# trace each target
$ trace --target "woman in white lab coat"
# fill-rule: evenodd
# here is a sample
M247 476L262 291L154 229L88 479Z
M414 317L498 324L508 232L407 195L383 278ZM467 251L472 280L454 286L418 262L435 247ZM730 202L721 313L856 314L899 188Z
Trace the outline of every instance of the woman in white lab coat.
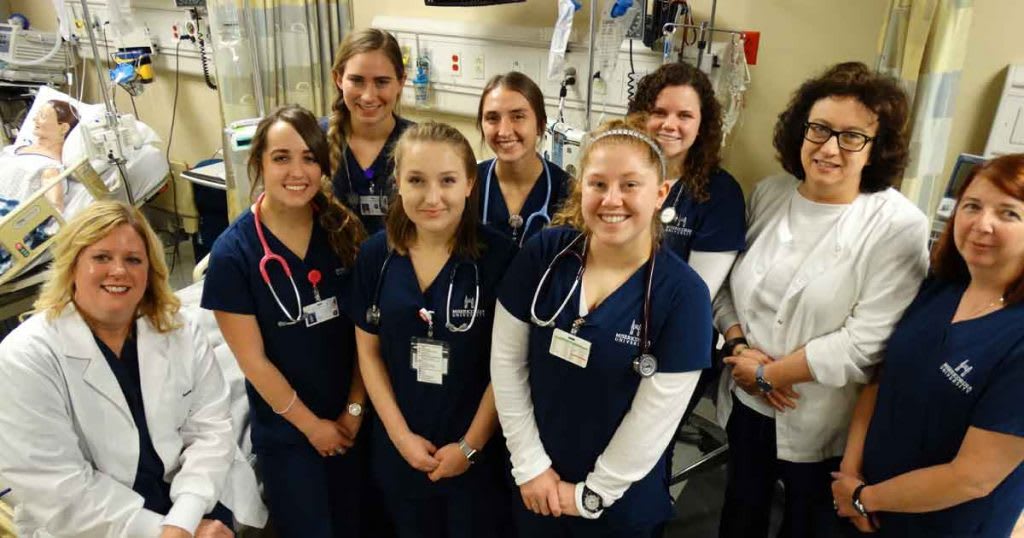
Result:
M229 414L228 389L205 338L178 314L179 303L168 285L162 245L137 209L116 201L97 202L66 225L56 243L52 273L35 305L38 312L0 343L0 482L13 488L15 522L20 536L212 537L231 536L232 515L244 524L262 526L266 513L258 497L254 475L236 447Z

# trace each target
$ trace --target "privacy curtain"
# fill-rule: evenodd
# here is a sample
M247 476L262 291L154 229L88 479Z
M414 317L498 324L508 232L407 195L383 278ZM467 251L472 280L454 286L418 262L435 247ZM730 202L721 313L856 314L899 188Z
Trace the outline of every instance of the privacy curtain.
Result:
M965 56L973 8L973 0L890 0L889 11L880 36L878 66L879 72L896 77L911 99L910 161L901 185L902 192L931 217L946 187L948 173L944 169L955 102Z

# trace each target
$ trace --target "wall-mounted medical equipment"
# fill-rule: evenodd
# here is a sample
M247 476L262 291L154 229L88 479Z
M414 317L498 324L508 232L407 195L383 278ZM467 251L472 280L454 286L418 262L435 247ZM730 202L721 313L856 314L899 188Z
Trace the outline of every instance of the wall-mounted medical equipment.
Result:
M999 104L990 131L983 156L990 157L1011 153L1024 153L1024 64L1008 66Z
M152 61L152 49L148 47L130 47L121 49L111 54L116 66L109 71L110 80L121 87L132 96L137 96L141 94L145 84L153 83L154 75Z
M251 118L232 122L223 130L224 152L225 180L227 188L228 213L230 217L241 214L252 204L251 194L252 186L248 173L248 160L252 141L260 118Z
M46 84L67 84L68 49L57 32L42 32L23 28L22 22L14 23L0 23L0 79L21 82L32 82Z
M425 0L425 5L429 7L475 7L514 3L521 3L527 0Z
M561 121L548 119L546 134L542 143L542 153L546 159L556 164L563 169L572 177L577 177L582 142L585 134L583 130Z
M956 203L956 195L959 190L972 170L985 161L985 157L977 155L963 153L958 156L948 179L943 197L940 201L933 218L929 241L929 251L934 243L940 237L955 209Z

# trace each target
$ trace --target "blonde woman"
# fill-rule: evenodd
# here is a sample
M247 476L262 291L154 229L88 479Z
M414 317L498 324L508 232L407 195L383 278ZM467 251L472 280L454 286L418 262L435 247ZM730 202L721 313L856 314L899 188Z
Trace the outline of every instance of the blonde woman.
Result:
M232 536L232 515L243 523L262 526L266 514L257 496L255 478L234 443L229 411L229 392L206 339L178 314L179 304L168 285L162 245L139 211L118 201L96 202L66 225L57 240L51 276L35 305L38 312L0 343L0 432L0 481L13 487L16 523L20 536L90 536L213 537Z
M556 227L545 229L528 241L509 269L499 291L492 340L492 377L497 410L511 456L512 472L523 499L517 514L518 535L524 538L604 537L608 538L647 537L673 514L668 488L666 449L697 384L700 370L709 366L711 314L709 291L699 276L673 253L661 247L658 213L668 194L665 160L659 145L644 132L643 124L617 121L593 134L582 155L580 179L555 220Z
M346 37L339 48L332 69L337 95L332 107L327 130L330 147L330 159L335 197L358 214L368 232L373 233L383 228L392 193L391 178L393 170L391 151L398 137L413 123L398 116L395 110L399 102L406 77L401 50L396 39L388 32L372 28L354 32Z

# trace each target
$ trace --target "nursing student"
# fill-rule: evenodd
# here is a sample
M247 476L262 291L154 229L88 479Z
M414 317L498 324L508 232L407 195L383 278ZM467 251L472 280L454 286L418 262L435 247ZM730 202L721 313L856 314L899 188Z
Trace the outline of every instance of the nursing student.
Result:
M354 537L358 527L360 462L358 450L352 451L366 401L356 359L353 324L340 312L345 300L342 294L364 232L357 217L334 199L325 173L329 168L327 141L312 113L297 106L287 106L270 113L256 128L248 168L255 189L263 189L253 206L230 225L213 246L201 304L214 312L218 325L246 377L251 410L252 442L258 461L273 526L284 537Z
M503 451L489 443L498 425L489 373L489 347L497 286L515 251L510 239L479 223L477 211L479 184L475 178L476 164L470 144L455 128L431 121L408 128L395 146L397 197L390 208L384 230L367 239L360 251L353 280L352 317L355 321L360 367L375 411L370 442L371 473L399 537L490 537L500 530L493 514L500 504L494 466L504 466Z
M647 537L673 513L664 454L710 355L710 331L694 331L692 327L710 327L711 309L707 285L678 256L661 246L658 212L667 197L666 164L658 144L644 133L643 120L635 125L616 120L593 134L582 155L580 179L555 221L566 225L545 229L527 243L511 265L500 290L492 342L492 374L497 410L512 459L512 472L522 494L516 521L520 537Z
M713 299L724 282L739 252L744 251L746 229L744 196L739 184L729 173L720 167L720 150L722 143L722 111L709 80L703 72L690 64L671 63L642 78L628 108L630 113L644 112L648 114L646 129L648 134L657 141L665 155L668 167L669 195L658 216L663 225L663 245L687 261L706 283Z
M356 213L370 234L382 229L392 194L391 178L393 171L391 152L397 138L413 123L400 117L396 111L406 77L401 50L395 37L385 31L371 28L352 32L342 41L333 64L332 73L337 93L327 125L334 196Z
M495 76L486 84L478 106L477 124L495 158L481 162L477 168L477 176L482 184L480 215L482 222L503 233L521 247L527 239L549 224L552 216L559 210L569 190L571 178L561 167L541 157L536 149L546 129L547 119L542 92L535 82L520 72L513 71Z

